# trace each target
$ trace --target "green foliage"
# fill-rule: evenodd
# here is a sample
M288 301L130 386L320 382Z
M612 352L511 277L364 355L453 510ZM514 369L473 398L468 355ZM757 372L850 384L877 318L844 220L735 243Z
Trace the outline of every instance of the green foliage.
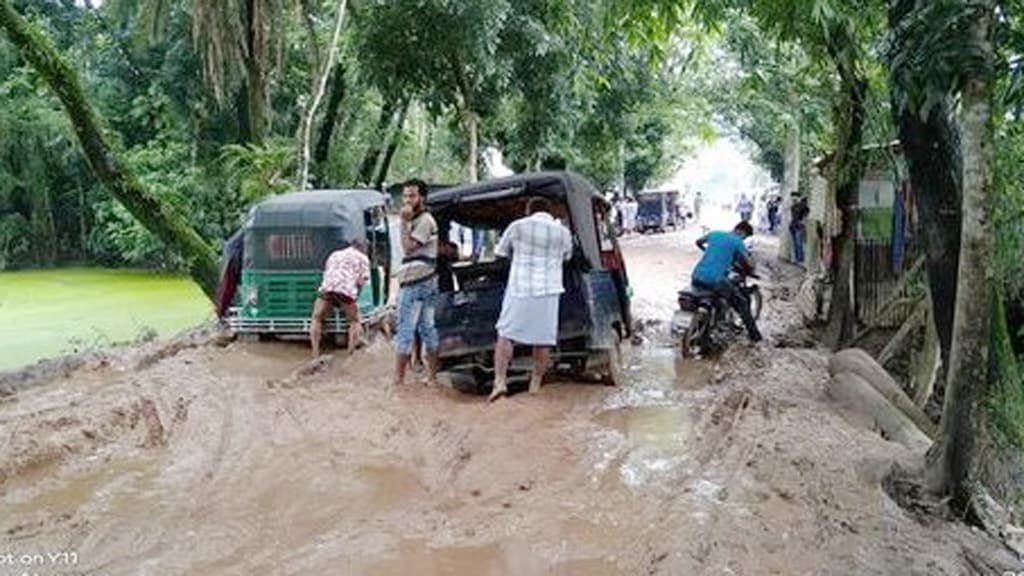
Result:
M1004 301L1000 290L996 290L994 301L992 339L992 365L994 369L991 388L985 400L986 410L991 421L991 429L994 433L995 439L1001 447L1019 451L1024 450L1024 374L1020 371L1019 360L1015 357L1011 342L1013 336L1008 325Z
M998 134L995 149L996 166L995 177L996 192L993 214L993 228L996 233L994 250L995 254L994 269L998 282L1009 298L1019 301L1024 300L1024 261L1021 257L1024 252L1024 187L1020 186L1024 179L1024 125L1015 121Z
M133 267L169 270L182 270L184 263L176 256L151 232L135 219L121 204L110 198L105 198L94 205L92 217L94 222L89 238L89 249L93 257L106 264L121 264ZM131 150L124 158L138 175L143 185L162 201L201 222L207 219L209 209L197 191L201 189L199 169L189 165L187 144L166 140L158 140Z
M20 214L15 212L0 215L0 271L7 269L20 267L28 263L30 255L30 243L31 233L28 221Z
M268 196L284 192L293 186L293 177L296 166L295 150L292 142L284 140L274 140L261 145L248 144L244 145L231 144L224 146L221 157L227 181L231 186L239 190L243 199L251 204Z

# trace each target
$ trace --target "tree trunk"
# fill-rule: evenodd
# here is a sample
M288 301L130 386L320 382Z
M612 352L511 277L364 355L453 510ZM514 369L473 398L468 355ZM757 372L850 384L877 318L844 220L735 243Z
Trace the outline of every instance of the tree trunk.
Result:
M900 114L897 120L908 166L912 187L917 199L921 235L925 244L929 285L933 303L933 310L943 363L942 374L949 365L957 284L957 274L960 240L961 159L959 149L959 136L948 115L948 110L944 101L933 110L927 120L922 121L917 111L907 110Z
M89 234L87 220L87 211L90 209L86 202L86 189L79 184L77 188L78 194L78 223L79 241L78 258L85 261L88 257L88 238Z
M312 100L303 116L301 124L301 145L299 179L298 185L300 190L305 190L309 184L310 144L313 121L317 110L326 90L329 74L337 57L338 45L345 16L346 0L340 0L334 29L328 54L328 59L319 77Z
M375 189L381 189L387 178L393 159L398 147L403 132L406 116L411 102L407 99L402 106L397 119L395 126L390 135L387 148L377 172L377 177L375 181Z
M917 202L919 221L919 237L923 239L927 260L929 285L933 306L933 316L939 341L942 364L939 375L939 389L943 387L945 370L949 366L956 293L957 266L960 248L960 201L962 181L962 168L959 133L952 117L949 98L940 99L924 119L918 107L902 103L903 95L911 93L912 89L906 76L895 69L890 76L894 123L898 128L914 196ZM889 11L890 30L905 30L904 22L917 4L917 0L892 0ZM897 33L894 37L894 52L905 51L908 39Z
M468 147L467 151L466 170L467 182L478 182L478 128L479 118L476 112L467 109L463 114L464 127L466 132Z
M36 262L43 266L53 266L57 259L57 234L54 221L48 181L43 180L30 187L29 192L31 199L31 223L33 234L33 244Z
M387 129L393 118L396 102L390 98L386 98L381 109L377 124L376 129L371 136L368 148L362 162L359 174L359 184L369 185L372 181L377 164L382 150L382 143L387 134Z
M333 79L323 119L322 119L313 156L313 163L314 181L320 186L325 180L325 169L329 155L331 141L337 121L338 113L346 93L345 65L340 62L335 65L333 72Z
M263 0L246 0L246 24L247 28L246 39L246 81L245 85L247 98L248 141L254 144L261 144L265 137L267 122L267 100L263 61L265 49Z
M799 122L793 121L788 128L785 152L785 164L782 188L782 203L780 207L782 219L778 255L780 259L792 261L793 257L793 251L792 237L789 231L791 216L792 194L799 190L799 185L801 162L801 151L800 147L801 137Z
M209 297L213 298L217 286L219 271L216 254L183 217L144 188L128 167L122 165L100 129L96 114L85 98L78 76L49 40L22 18L13 8L9 0L0 0L0 27L6 30L9 39L19 52L47 82L65 107L85 155L97 176L132 215L186 261L192 277Z
M853 283L851 279L855 254L855 239L854 218L858 201L859 186L863 171L863 158L862 141L865 110L866 81L852 69L840 67L843 90L843 103L836 111L837 133L837 147L833 166L836 203L840 211L839 235L833 240L838 262L834 262L835 272L833 290L825 341L833 350L838 349L853 336L856 320L853 302Z
M972 495L971 484L980 460L978 452L984 432L983 400L988 388L993 286L992 270L993 234L991 222L994 125L992 114L994 56L991 37L994 6L991 0L980 0L970 25L971 44L982 58L982 63L966 67L962 94L963 126L962 140L963 180L961 237L951 352L942 422L943 447L940 458L935 461L939 474L935 475L940 492L952 495L952 509L963 514L970 510Z

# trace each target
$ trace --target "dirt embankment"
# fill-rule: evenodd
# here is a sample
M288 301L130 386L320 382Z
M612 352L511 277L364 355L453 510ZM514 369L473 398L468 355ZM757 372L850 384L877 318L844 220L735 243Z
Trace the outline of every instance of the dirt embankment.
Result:
M480 398L414 385L390 388L391 352L382 340L351 358L343 354L296 378L309 353L303 345L196 342L144 355L114 356L57 374L42 384L0 398L0 498L0 553L77 553L75 566L36 566L42 574L563 574L982 574L991 569L1024 569L997 544L960 525L902 509L881 486L892 467L919 457L843 419L823 397L828 358L821 350L747 346L740 337L721 358L682 362L664 331L679 288L696 255L687 232L627 240L625 248L639 316L647 320L643 342L627 350L627 385L617 389L567 382L552 383L537 398L522 394L488 407ZM769 297L764 324L768 338L776 338L797 320L789 303Z

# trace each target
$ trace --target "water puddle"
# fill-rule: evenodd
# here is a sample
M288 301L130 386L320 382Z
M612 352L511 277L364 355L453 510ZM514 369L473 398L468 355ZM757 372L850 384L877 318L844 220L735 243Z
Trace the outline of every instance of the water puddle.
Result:
M690 409L682 406L644 406L612 409L599 414L594 420L599 424L619 431L635 446L644 446L673 449L684 445L691 436L697 417Z
M622 435L625 441L624 445L607 453L617 467L621 481L630 488L637 488L665 481L687 472L686 466L697 420L697 413L689 407L675 405L665 406L647 406L619 408L605 411L595 417L595 422ZM599 470L607 465L599 465Z
M135 459L133 460L114 460L103 464L93 470L65 478L56 478L28 486L22 491L26 496L19 500L16 494L8 494L5 505L12 516L45 513L48 517L74 513L91 501L145 489L152 480L154 472L145 460Z
M406 541L401 544L397 556L357 573L367 576L389 576L399 574L415 574L419 576L510 576L524 574L562 576L610 576L620 574L612 564L600 559L580 559L558 562L550 562L532 552L526 543L519 541L490 544L478 547L448 547L432 548L422 541Z

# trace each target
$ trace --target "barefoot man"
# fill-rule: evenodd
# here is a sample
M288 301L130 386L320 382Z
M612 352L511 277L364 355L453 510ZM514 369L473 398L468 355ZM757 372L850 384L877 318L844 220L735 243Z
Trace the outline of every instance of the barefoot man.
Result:
M434 322L435 301L438 294L437 260L438 254L438 228L434 219L426 209L428 187L423 181L414 179L407 182L402 187L403 205L400 212L401 226L401 243L405 254L398 276L400 287L398 298L397 325L395 344L397 354L395 380L396 385L402 385L409 363L416 335L425 350L428 386L436 383L438 337Z
M347 248L333 252L327 260L323 277L314 306L311 321L310 338L313 358L319 358L323 320L335 306L341 307L346 316L348 328L348 350L351 354L363 333L357 301L359 293L369 278L370 271L366 240L356 238Z
M512 259L500 316L496 326L499 335L494 354L495 382L489 401L493 401L507 394L507 370L513 355L513 343L533 346L534 365L529 389L532 394L538 392L550 358L550 347L557 344L560 295L564 292L562 274L564 262L568 261L572 253L572 240L570 232L552 216L550 200L536 196L527 203L527 216L512 223L504 232L495 252L498 256Z

